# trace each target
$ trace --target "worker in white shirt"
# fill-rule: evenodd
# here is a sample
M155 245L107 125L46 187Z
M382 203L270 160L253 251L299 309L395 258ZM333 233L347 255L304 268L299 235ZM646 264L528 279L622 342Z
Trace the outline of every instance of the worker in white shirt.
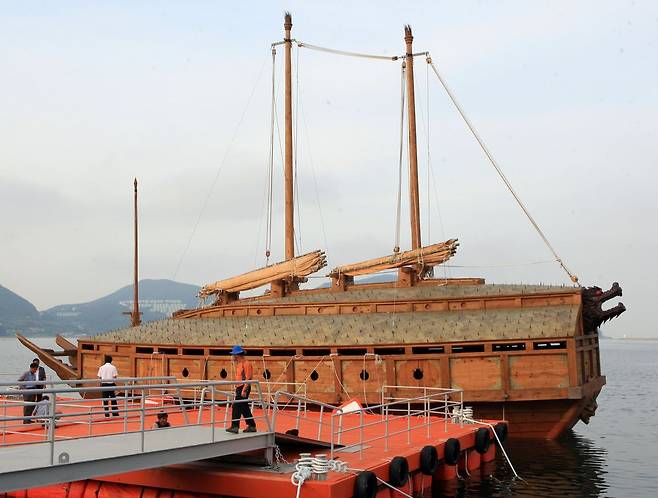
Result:
M115 380L118 376L118 372L116 368L112 363L112 357L106 354L105 359L105 363L99 369L97 375L101 382L101 386L106 387L112 387L116 386ZM110 402L112 405L112 414L115 416L119 416L117 407L116 394L114 389L102 390L103 404L105 412L105 417L110 417Z

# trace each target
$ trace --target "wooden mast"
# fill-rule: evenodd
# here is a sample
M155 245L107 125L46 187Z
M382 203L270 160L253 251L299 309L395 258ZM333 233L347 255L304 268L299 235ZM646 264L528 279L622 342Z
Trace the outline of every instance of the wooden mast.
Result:
M290 13L286 11L284 21L284 40L285 50L284 67L285 97L285 145L284 168L285 200L285 261L294 260L295 255L294 238L294 195L293 182L294 178L293 165L293 134L292 111L292 83L291 54L292 42L291 38L292 18ZM281 297L288 292L298 289L298 280L292 277L287 279L273 281L271 285L271 294L275 297Z
M131 326L134 327L141 325L141 313L139 310L139 298L138 275L138 209L137 205L138 183L136 177L134 180L134 279L133 288L134 292L133 303L133 308L132 312L125 312L124 314L130 315L131 321Z
M285 158L284 174L285 184L285 260L293 259L295 254L294 241L294 203L293 180L293 146L292 113L292 86L291 63L291 35L292 21L290 13L286 11L285 15L284 26L285 33L284 37L285 47Z
M412 45L413 39L411 27L406 24L405 29L406 55L406 80L408 100L408 121L409 143L409 162L410 174L409 178L410 198L410 216L412 249L419 249L421 246L420 211L418 183L417 145L416 130L415 98L414 85L413 54Z

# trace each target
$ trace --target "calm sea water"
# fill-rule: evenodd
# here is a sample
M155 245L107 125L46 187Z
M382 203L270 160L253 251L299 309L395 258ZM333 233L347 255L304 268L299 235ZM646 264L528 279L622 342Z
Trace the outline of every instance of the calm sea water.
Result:
M602 340L602 367L608 382L599 397L599 409L588 427L579 422L572 433L557 441L508 441L506 448L513 464L523 480L512 480L513 473L500 457L493 474L484 476L474 475L444 488L434 490L434 497L501 497L505 496L526 497L658 497L658 341L624 341ZM34 355L13 339L0 338L0 380L13 380L24 371ZM55 347L52 339L35 339L38 344L48 347Z

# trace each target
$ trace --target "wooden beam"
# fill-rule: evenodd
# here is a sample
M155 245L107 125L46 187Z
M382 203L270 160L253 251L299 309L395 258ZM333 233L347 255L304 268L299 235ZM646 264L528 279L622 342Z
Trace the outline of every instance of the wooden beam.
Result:
M285 132L285 161L284 170L285 192L285 260L293 259L295 253L294 244L294 205L293 176L293 139L292 108L291 44L291 37L292 19L290 13L286 13L284 22L285 62Z
M406 77L408 109L409 159L410 177L409 175L411 232L412 249L417 249L421 247L420 212L418 185L417 145L416 130L415 100L414 79L413 52L412 44L413 40L411 26L405 26L406 61Z

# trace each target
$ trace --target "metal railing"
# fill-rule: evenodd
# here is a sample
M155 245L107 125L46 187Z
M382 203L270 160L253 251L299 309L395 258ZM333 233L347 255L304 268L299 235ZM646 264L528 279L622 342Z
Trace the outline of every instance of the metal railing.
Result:
M333 459L336 452L357 448L362 459L364 445L382 441L384 451L388 451L390 440L395 437L406 433L407 444L411 444L412 432L424 430L427 438L431 437L431 427L440 424L444 425L444 433L448 433L448 423L452 422L452 409L463 410L463 390L410 386L395 386L385 385L382 389L382 401L379 405L362 407L346 410L341 407L317 401L291 393L279 391L275 397L273 420L274 426L278 417L293 417L295 421L295 428L299 428L301 418L307 423L317 424L317 439L321 441L323 431L327 426L325 412L330 412L329 427L330 458ZM291 415L286 409L293 400L301 401L316 408L319 414L316 421L307 411ZM382 430L379 435L366 437L366 429L380 426ZM397 420L404 420L405 424L403 429L392 430L391 423ZM350 444L343 444L345 436L358 433L356 441ZM288 399L281 409L280 399Z
M207 394L207 398L201 402L185 399L181 394L182 390L190 388L190 383L176 383L174 377L116 378L116 383L121 385L109 386L61 387L62 384L99 384L99 379L84 379L72 381L38 381L51 386L40 389L25 389L24 385L35 385L34 381L10 383L14 388L10 389L8 383L0 383L0 431L2 435L0 448L46 442L50 443L50 465L55 465L55 443L68 440L122 434L139 434L139 448L135 448L135 453L145 452L145 435L152 430L161 430L147 425L148 416L161 412L182 414L183 424L178 423L175 427L208 427L208 442L215 442L215 429L226 428L230 405L236 403L249 403L255 400L234 400L233 392L237 385L249 384L256 395L255 401L262 409L262 415L254 415L254 419L263 421L268 433L272 433L273 428L259 381L200 381L191 385ZM44 428L44 432L20 430L26 422L38 423ZM103 404L99 403L99 399L90 400L89 396L103 396L103 392L113 392L116 398L103 397ZM78 431L62 430L67 426L86 425L88 430ZM189 409L199 409L199 417L193 422L188 416ZM210 410L209 417L203 418L200 410L205 407ZM225 414L222 420L216 417L217 412L223 407ZM33 407L41 407L39 412L20 415L15 413L29 413ZM33 399L37 396L48 396L49 399L38 402ZM117 419L122 422L119 429L116 424ZM17 395L25 398L21 400L15 399Z
M263 400L268 409L272 409L275 401L275 395L280 390L296 393L306 398L307 394L307 384L295 382L279 382L259 381L262 387L264 400ZM206 396L205 389L201 388L188 387L187 385L206 381L202 379L189 379L187 378L179 382L186 384L186 388L182 390L183 397L193 399L194 403L200 403L203 407L203 400ZM306 410L306 406L302 403L299 408L302 412ZM252 399L251 404L252 409L257 403Z

